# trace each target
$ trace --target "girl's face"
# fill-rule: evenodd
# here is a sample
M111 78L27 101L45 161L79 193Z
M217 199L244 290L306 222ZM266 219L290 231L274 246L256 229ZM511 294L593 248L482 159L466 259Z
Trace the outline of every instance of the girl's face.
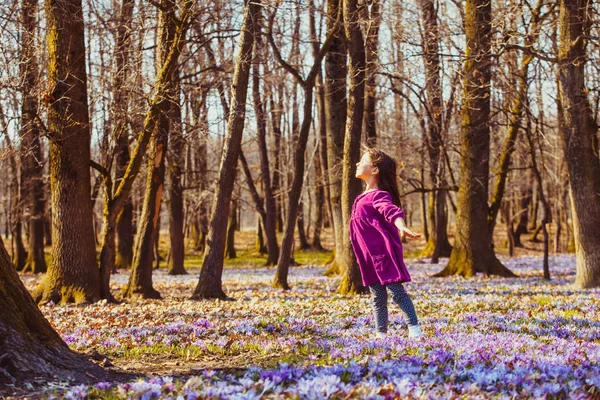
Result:
M378 168L374 166L371 161L368 153L364 153L360 160L356 165L356 172L355 176L360 179L367 180L373 176L378 174Z

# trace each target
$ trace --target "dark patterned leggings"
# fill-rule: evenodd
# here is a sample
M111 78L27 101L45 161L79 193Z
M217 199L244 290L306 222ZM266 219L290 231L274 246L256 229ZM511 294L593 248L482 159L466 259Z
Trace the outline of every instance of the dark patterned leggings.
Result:
M382 285L379 281L369 286L370 290L373 295L373 306L377 332L387 333L388 321L387 294L387 287L391 291L393 300L402 310L406 323L410 326L418 325L418 320L413 303L409 296L406 292L402 284L397 282L384 285Z

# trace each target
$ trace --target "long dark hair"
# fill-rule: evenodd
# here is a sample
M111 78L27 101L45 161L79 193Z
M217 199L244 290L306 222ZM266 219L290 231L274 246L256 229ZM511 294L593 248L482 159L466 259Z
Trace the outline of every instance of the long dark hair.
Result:
M393 204L399 207L402 207L400 199L397 178L397 162L391 157L382 151L372 148L368 148L366 151L373 166L378 168L379 172L378 177L378 183L379 189L387 191L391 195Z

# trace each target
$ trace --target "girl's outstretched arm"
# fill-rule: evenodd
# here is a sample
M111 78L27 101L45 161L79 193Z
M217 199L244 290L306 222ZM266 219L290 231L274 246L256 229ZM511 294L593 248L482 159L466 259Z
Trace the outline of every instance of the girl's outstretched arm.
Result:
M407 227L404 220L405 213L401 208L393 204L391 196L387 191L380 190L375 193L373 197L373 205L380 214L382 214L387 221L394 224L399 230L401 239L407 236L411 238L417 238L421 237L421 233L416 233Z

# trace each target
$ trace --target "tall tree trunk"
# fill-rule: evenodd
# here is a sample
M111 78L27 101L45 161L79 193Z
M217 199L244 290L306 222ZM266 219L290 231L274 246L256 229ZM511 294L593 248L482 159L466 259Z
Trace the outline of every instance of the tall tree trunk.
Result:
M437 263L440 257L449 257L452 249L448 240L447 229L446 190L436 190L444 185L443 153L442 149L444 145L443 130L443 120L444 114L442 92L440 80L440 54L439 47L440 37L437 19L437 10L433 0L419 0L423 20L424 36L423 40L426 81L425 88L428 100L427 113L429 122L426 141L428 150L430 179L433 190L430 194L429 205L430 220L432 227L426 246L420 256L432 256L432 262Z
M339 9L343 7L342 0L327 0L327 26L330 31L337 27L336 35L325 59L325 105L327 136L327 156L330 197L335 244L335 257L326 274L330 275L337 274L341 272L344 237L348 236L344 228L341 199L342 195L342 165L344 146L344 141L347 107L346 87L347 73L347 55L346 40L343 28L334 26Z
M362 127L362 122L365 100L365 69L366 65L364 44L359 22L358 8L357 0L343 0L343 12L345 32L350 58L349 77L349 95L347 109L347 117L345 133L342 181L342 195L341 202L343 218L343 231L348 233L352 206L355 198L360 193L361 187L360 181L354 176L355 166L360 158L360 147ZM361 274L350 242L349 235L345 234L343 238L343 244L341 257L343 261L342 268L342 278L337 292L344 294L353 293L363 293L368 290L362 284Z
M544 239L543 241L544 245L543 250L543 276L545 280L550 280L549 261L548 263L549 244L547 226L548 223L552 222L552 218L550 206L543 188L542 175L537 163L536 150L533 137L533 133L531 131L531 119L528 115L527 124L525 131L530 150L531 164L532 171L536 179L540 192L540 199L542 204L543 210L541 225ZM543 150L540 147L540 157L543 158ZM542 166L543 164L543 159L542 160Z
M7 214L8 215L6 227L7 237L10 228L11 240L11 248L13 255L12 261L16 269L19 271L23 270L27 258L27 254L23 244L22 235L23 205L23 193L19 178L19 166L20 162L17 158L17 154L12 144L12 141L8 132L8 125L4 111L0 104L0 126L2 130L6 145L10 167L9 174L10 178L8 186L8 192L9 204Z
M362 6L363 10L367 14L365 20L369 22L365 30L366 36L365 50L366 64L366 77L364 115L362 123L366 143L370 146L377 146L376 113L376 103L377 87L376 76L379 61L378 57L379 53L379 32L381 20L379 0L369 0L370 8L370 13L366 4Z
M101 297L113 302L114 299L110 292L110 275L115 267L115 238L117 218L129 200L133 185L142 164L147 147L152 140L156 142L156 136L161 127L161 123L170 108L169 94L172 84L172 79L177 62L185 41L185 36L190 16L189 11L192 4L192 0L184 0L182 10L178 19L180 22L171 39L164 34L161 38L161 49L168 46L168 50L159 69L156 85L158 89L150 102L150 106L138 136L136 145L127 166L126 171L113 195L113 190L110 172L103 168L99 168L103 175L106 183L105 197L106 197L103 215L103 237L100 255ZM151 161L156 157L156 143L153 143L150 156ZM146 286L149 279L151 287L151 266L152 262L150 258L150 277L143 275ZM139 271L131 274L130 279L142 279ZM174 8L171 8L171 14L168 19L174 24L175 19ZM154 245L153 239L147 249L151 250ZM152 166L148 166L148 173L151 174ZM153 223L158 224L158 213L157 218Z
M127 124L129 105L130 100L125 90L125 83L130 70L129 66L130 60L129 54L132 47L131 36L134 2L133 0L122 0L121 9L120 25L117 29L117 34L115 54L115 80L113 84L114 96L113 112L115 120L113 126L113 136L116 142L116 160L115 181L118 186L125 173L130 160L129 139ZM133 256L133 239L134 235L133 222L133 205L129 196L122 210L117 219L116 235L117 241L115 269L126 269L131 267Z
M326 209L331 217L331 205L330 201L327 156L327 134L325 104L325 95L322 68L320 68L316 84L316 98L318 118L318 128L317 137L319 149L319 153L315 161L316 168L315 172L317 185L315 191L316 212L315 225L311 246L318 250L324 250L321 243L321 231L324 224L324 216ZM309 0L309 27L311 40L313 44L312 49L313 57L317 57L319 49L319 42L317 38L315 22L315 9L313 0Z
M598 127L593 119L587 95L588 91L585 84L586 38L590 30L591 0L560 0L558 64L560 111L561 115L559 130L562 140L571 189L570 193L577 264L575 286L581 288L600 287L600 240L596 232L600 224L600 163L598 157L599 148Z
M100 284L93 231L90 174L90 131L87 95L86 53L82 7L81 0L57 0L46 2L48 53L48 68L47 91L44 96L47 105L47 125L50 132L50 182L53 217L53 244L52 261L43 280L35 290L33 296L38 303L48 302L61 303L96 301L100 298Z
M288 200L286 224L283 236L276 273L272 285L285 290L290 289L287 279L291 259L293 254L294 234L294 228L296 224L304 177L305 161L305 155L308 137L312 121L313 95L313 90L322 60L332 44L336 35L337 26L340 19L339 12L335 20L334 29L329 31L326 39L314 60L313 64L307 77L303 78L300 73L284 60L276 46L271 32L269 32L269 39L279 63L298 81L304 93L303 118L293 156L293 177ZM274 12L271 21L271 27L275 16Z
M496 175L496 182L492 196L488 218L490 236L492 239L497 216L504 193L507 178L512 155L514 151L517 137L521 124L524 105L527 99L527 92L529 87L528 76L529 66L533 60L533 54L530 52L524 52L517 78L517 94L511 106L509 120L508 130L504 147L500 156L498 171ZM525 38L525 48L530 49L536 43L539 31L540 13L541 9L544 4L542 0L538 0L537 7L532 11L531 27Z
M172 138L169 154L169 175L170 179L169 208L169 226L170 248L170 256L168 266L168 275L178 275L187 274L184 267L185 240L184 239L184 214L183 209L184 203L183 194L182 179L184 158L184 141L182 129L182 122L180 100L180 91L179 78L177 70L174 77L175 95L170 107L171 121L171 125L170 134Z
M198 283L194 291L192 299L213 298L228 298L222 288L222 276L227 226L227 221L230 211L230 206L239 154L241 150L241 141L244 127L247 91L254 39L260 26L258 23L261 9L261 4L260 0L245 3L244 15L238 47L239 51L236 61L232 86L230 110L226 137L218 175L216 189L213 201L212 211L206 249Z
M257 123L257 130L261 175L263 185L265 212L265 217L263 223L264 230L267 242L268 258L267 256L266 266L276 265L279 253L279 246L277 241L276 230L277 207L271 177L267 144L267 120L260 91L260 80L259 69L260 63L258 61L253 64L252 80L253 84L253 102ZM259 45L263 43L258 35L255 45L255 54L261 54ZM275 169L279 168L276 165Z
M36 23L38 0L23 0L21 12L22 26L21 74L23 78L23 88L21 126L21 158L22 162L21 183L21 196L22 202L29 214L29 238L27 258L23 271L38 273L46 272L47 267L44 255L44 187L42 153L39 130L35 120L38 113L38 105L35 93L38 80L37 61L35 49Z
M0 238L0 290L3 306L0 310L0 352L2 356L2 375L0 379L0 385L18 382L22 384L40 377L47 379L73 379L79 381L90 381L90 373L99 378L107 376L102 369L85 358L72 352L44 317L16 273L3 243Z
M178 94L174 87L175 72L170 69L169 80L164 82L167 87L163 93L166 98L162 102L155 115L156 120L150 141L150 149L148 161L145 195L137 232L131 273L128 284L123 288L122 295L127 298L161 298L160 294L152 286L152 276L154 257L154 249L156 245L160 227L159 222L165 173L165 161L167 150L170 126L169 115L171 105ZM176 58L172 67L175 71L176 60L181 51L179 40L183 41L183 36L177 36L179 30L176 21L175 9L177 5L175 0L160 0L162 6L158 22L159 32L158 61L157 70L161 75L169 59ZM174 47L177 51L173 55ZM189 7L188 1L185 6Z
M272 176L272 185L273 195L277 196L282 185L281 164L281 144L282 132L281 123L283 112L283 96L284 91L283 82L279 81L277 84L277 101L276 103L273 96L270 96L272 129L274 137L273 139L274 145L274 168ZM276 196L276 228L279 233L283 232L283 221L280 202L283 195L278 198Z
M488 201L489 157L490 149L490 128L489 124L490 112L491 42L491 3L487 0L467 0L465 9L466 47L464 70L464 90L461 129L461 182L459 188L459 194L456 231L456 241L447 266L437 276L461 275L465 277L473 277L478 271L487 275L514 276L512 272L502 265L493 252L489 235L487 216L489 212Z

